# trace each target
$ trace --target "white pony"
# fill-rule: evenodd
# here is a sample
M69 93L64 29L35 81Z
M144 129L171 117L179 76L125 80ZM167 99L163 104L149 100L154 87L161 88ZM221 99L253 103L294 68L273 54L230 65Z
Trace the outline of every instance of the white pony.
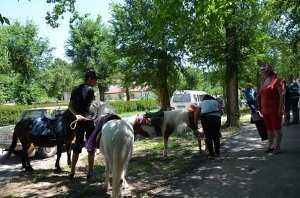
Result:
M134 131L134 135L141 135L145 137L162 136L163 136L164 142L164 147L163 156L167 158L168 152L168 141L169 137L175 130L178 126L182 124L186 124L189 128L193 130L194 134L197 136L198 134L198 115L199 113L197 108L191 107L190 109L184 110L163 111L163 116L162 121L157 128L159 128L161 133L161 134L155 130L155 127L146 124L140 121L139 116L133 116L127 119L128 123L130 123L133 127ZM197 137L199 147L201 153L201 140Z
M101 147L100 148L103 154L104 154L106 166L105 167L105 188L108 189L110 184L109 183L109 178L111 172L112 174L112 197L114 198L121 197L121 187L122 183L125 188L128 187L125 177L129 161L131 159L133 147L134 138L134 134L133 129L126 121L122 120L111 120L104 124L102 130L102 134L100 142Z

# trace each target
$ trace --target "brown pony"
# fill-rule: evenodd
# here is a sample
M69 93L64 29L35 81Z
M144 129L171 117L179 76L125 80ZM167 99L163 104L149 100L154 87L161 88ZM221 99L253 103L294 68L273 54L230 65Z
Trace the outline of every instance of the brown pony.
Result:
M57 173L61 171L59 163L64 143L66 148L68 159L68 165L72 164L71 163L71 144L74 138L74 131L70 127L70 123L75 120L75 116L67 109L65 112L59 115L55 119L57 120L49 120L50 124L46 126L51 127L55 134L57 134L56 137L49 138L48 136L36 136L32 135L33 125L35 119L29 118L23 119L18 122L15 127L14 130L12 143L9 149L7 154L3 157L1 161L8 159L12 152L20 156L22 161L22 167L25 168L25 171L33 171L33 168L31 167L28 155L28 150L31 144L41 147L50 147L57 146L57 157L55 165ZM20 140L22 147L22 151L16 151L15 148L17 144L18 139ZM63 123L64 127L57 127L59 121Z
M168 141L169 137L175 130L180 124L186 124L194 133L197 139L199 147L201 153L201 141L198 135L198 125L199 113L198 109L194 106L190 106L188 109L184 110L162 111L157 112L151 115L147 114L143 117L147 117L144 119L150 119L150 121L141 120L140 116L136 116L127 118L127 122L133 126L134 131L134 135L140 135L146 137L158 136L162 136L164 141L164 147L163 156L167 158L168 152L167 153L168 145ZM153 118L158 122L152 122ZM146 122L151 122L147 124Z

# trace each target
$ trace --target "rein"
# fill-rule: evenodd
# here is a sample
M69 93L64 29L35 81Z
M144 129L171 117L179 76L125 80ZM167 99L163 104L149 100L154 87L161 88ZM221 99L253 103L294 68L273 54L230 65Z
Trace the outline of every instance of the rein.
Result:
M89 119L83 116L79 115L74 115L76 116L76 120L72 121L70 125L70 127L72 130L76 130L75 129L77 126L77 122L80 121L84 120L85 121L90 121L93 119Z

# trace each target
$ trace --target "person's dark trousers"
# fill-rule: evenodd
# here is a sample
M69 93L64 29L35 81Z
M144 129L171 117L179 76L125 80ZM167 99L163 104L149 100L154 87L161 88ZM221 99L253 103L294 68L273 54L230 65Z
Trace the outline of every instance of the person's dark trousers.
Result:
M293 119L292 123L295 124L299 124L299 109L298 107L299 97L294 97L290 99L291 101L291 107L292 111Z
M215 154L219 155L220 153L220 135L221 119L219 116L207 115L201 117L201 122L206 139L206 142L209 153L210 156L214 156Z
M285 102L285 111L284 120L284 124L289 124L290 122L290 117L291 105L292 107L291 103L291 99L289 98L290 99L286 99Z

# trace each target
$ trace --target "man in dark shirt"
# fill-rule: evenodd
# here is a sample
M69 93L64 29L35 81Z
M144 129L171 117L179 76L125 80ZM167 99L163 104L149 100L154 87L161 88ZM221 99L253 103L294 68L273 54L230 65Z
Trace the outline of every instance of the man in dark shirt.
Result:
M90 115L90 111L89 110L92 102L95 98L94 91L92 87L96 85L97 81L96 73L92 70L88 70L85 74L85 82L74 88L71 94L69 105L69 110L76 116L74 117L82 116L89 119ZM75 134L76 138L75 143L73 146L73 151L71 169L70 177L73 178L75 173L75 168L80 154L84 145L84 134L88 138L92 132L94 128L94 124L92 120L79 120L75 129ZM88 171L87 178L89 179L93 174L94 157L95 151L88 151Z

